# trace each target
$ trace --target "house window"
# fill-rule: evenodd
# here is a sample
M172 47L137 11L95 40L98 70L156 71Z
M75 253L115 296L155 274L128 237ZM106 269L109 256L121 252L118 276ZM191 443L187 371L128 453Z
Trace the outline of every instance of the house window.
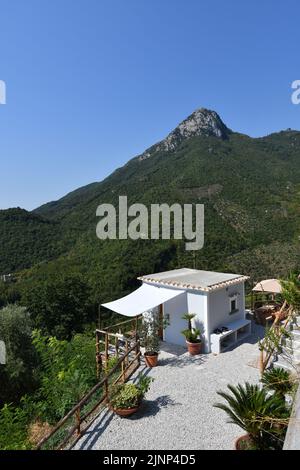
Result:
M238 311L237 298L236 296L230 298L230 312L228 313L232 314L237 312Z

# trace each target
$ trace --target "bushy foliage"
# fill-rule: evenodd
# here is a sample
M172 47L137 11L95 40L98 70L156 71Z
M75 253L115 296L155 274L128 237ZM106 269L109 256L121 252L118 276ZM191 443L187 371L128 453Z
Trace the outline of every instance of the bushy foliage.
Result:
M159 333L162 329L166 328L168 322L167 322L165 318L161 317L158 312L154 312L144 317L138 328L138 334L142 345L145 349L145 353L158 353L160 349L160 340Z
M32 321L30 316L25 308L15 305L10 305L0 310L0 339L5 342L6 350L6 364L0 365L0 405L5 403L16 402L25 394L32 392L38 385L37 374L38 358L31 339L32 331Z
M226 412L229 418L229 422L237 425L248 433L253 443L258 450L277 449L281 449L283 444L285 432L287 428L290 411L286 406L285 401L277 395L269 396L264 388L260 389L259 385L253 385L246 382L245 385L238 384L237 386L227 385L230 393L219 391L218 394L226 401L214 404L214 406Z
M285 396L285 394L290 392L293 390L294 384L291 375L289 371L282 368L274 368L264 371L262 376L261 381L263 385L267 390L271 390L283 397Z
M111 388L111 394L110 403L113 408L120 409L124 409L133 408L138 406L145 395L148 391L153 378L146 376L142 374L139 374L137 385L133 383L117 384Z
M25 412L19 407L15 408L11 405L5 404L0 410L0 450L25 450L30 449L31 446L28 440L27 431L28 422L28 418Z
M62 275L52 279L43 281L25 290L22 297L22 303L27 307L31 314L35 327L41 329L44 334L52 335L60 339L70 339L74 333L83 331L85 324L89 321L90 305L90 289L88 284L81 275Z
M1 308L8 305L8 304L12 304L16 303L21 299L21 295L20 291L17 286L14 282L10 283L6 283L2 281L0 281L0 308Z
M299 273L295 274L290 274L289 278L287 280L283 280L281 281L282 291L282 295L284 299L288 304L294 311L295 313L300 312L300 284Z
M40 387L34 399L37 403L36 412L39 418L50 423L55 422L64 416L83 396L96 382L95 359L95 346L93 336L88 336L79 334L74 336L70 341L60 341L53 337L43 337L39 331L34 331L33 341L41 360L42 366L40 370Z

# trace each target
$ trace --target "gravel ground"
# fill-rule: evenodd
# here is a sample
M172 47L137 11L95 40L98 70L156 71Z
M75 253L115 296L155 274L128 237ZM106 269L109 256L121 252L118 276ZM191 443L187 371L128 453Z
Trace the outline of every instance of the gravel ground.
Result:
M234 439L243 433L240 428L226 422L227 416L223 411L213 407L213 404L221 399L217 394L217 390L225 390L228 383L233 384L248 382L255 383L260 379L258 369L248 364L253 364L258 357L257 341L263 334L263 328L253 324L251 335L235 348L216 356L211 354L194 357L190 357L183 348L165 343L163 344L158 367L149 369L142 365L141 370L150 375L155 379L139 412L129 418L121 418L108 411L103 411L87 432L76 445L74 449L95 449L112 450L131 449L158 450L233 449Z

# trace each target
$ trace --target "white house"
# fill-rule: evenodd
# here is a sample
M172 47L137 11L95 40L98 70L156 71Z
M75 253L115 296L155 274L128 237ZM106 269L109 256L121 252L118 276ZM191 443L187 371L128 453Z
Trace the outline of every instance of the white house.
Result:
M185 338L180 332L187 327L187 322L181 318L184 313L195 313L194 327L200 327L203 332L204 352L219 353L230 347L236 342L250 334L251 330L251 322L245 318L245 301L244 284L248 277L241 275L206 271L183 268L160 273L147 275L137 278L142 281L142 286L131 294L116 301L102 305L116 312L128 316L134 316L158 308L163 316L168 319L169 324L163 333L163 340L178 345L185 345Z

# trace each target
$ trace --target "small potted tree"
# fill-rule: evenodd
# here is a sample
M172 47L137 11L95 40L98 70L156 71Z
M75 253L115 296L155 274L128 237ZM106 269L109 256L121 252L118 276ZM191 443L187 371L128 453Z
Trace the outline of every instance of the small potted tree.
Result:
M181 317L183 319L188 321L188 328L182 331L181 333L185 336L189 354L192 355L196 355L200 354L201 350L201 332L199 328L195 328L192 326L192 322L193 318L197 315L187 313Z
M150 387L150 383L155 379L146 376L142 374L139 374L137 384L132 383L128 383L118 384L114 385L111 390L111 395L109 403L110 408L117 414L122 417L126 417L130 416L135 413L139 409L143 399L145 395L148 391Z
M143 321L139 331L139 335L141 344L145 349L144 355L145 359L146 365L151 368L157 366L158 360L158 356L160 349L160 344L159 331L163 329L167 326L168 322L164 318L160 318L156 312L150 314L143 318Z

